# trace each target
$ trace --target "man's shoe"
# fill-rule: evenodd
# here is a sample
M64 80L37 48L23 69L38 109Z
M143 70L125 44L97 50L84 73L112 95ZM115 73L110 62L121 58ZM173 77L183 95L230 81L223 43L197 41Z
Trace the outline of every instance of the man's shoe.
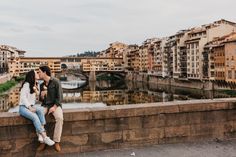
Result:
M61 148L58 142L56 142L54 146L55 150L58 152L62 151L61 150Z
M50 146L54 145L56 143L48 137L45 137L44 139L44 143Z
M43 151L44 150L46 146L45 143L40 143L39 148L38 146L37 151Z

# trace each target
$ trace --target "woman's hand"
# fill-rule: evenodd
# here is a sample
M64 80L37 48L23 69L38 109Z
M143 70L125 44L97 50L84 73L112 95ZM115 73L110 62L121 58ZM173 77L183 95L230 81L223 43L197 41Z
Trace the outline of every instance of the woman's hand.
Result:
M32 112L36 112L36 109L34 107L30 106L27 108Z

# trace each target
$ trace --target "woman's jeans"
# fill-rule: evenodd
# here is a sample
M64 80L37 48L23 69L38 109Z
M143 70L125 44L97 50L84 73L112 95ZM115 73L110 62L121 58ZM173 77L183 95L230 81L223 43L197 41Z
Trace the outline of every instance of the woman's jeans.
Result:
M21 115L26 118L30 119L33 123L36 129L37 134L38 133L41 133L45 131L44 127L41 126L46 124L46 122L44 114L44 108L40 106L34 106L34 107L36 110L36 112L32 112L27 108L23 105L20 105L19 110L20 115Z

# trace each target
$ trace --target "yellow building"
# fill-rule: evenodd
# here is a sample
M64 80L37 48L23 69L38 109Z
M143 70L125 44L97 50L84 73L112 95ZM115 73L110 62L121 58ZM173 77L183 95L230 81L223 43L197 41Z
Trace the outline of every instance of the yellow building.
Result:
M50 67L52 74L54 74L60 72L61 72L61 59L56 57L25 57L19 58L20 57L16 58L11 58L9 62L9 72L12 78L13 77L19 76L26 73L31 70L38 70L39 67L43 65L46 65Z
M123 63L123 58L83 58L85 59L81 59L82 70L85 71L122 71L124 70Z

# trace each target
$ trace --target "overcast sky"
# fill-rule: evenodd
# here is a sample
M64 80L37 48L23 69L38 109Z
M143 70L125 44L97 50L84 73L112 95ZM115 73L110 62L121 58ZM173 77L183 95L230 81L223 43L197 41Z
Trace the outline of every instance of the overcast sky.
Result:
M236 12L235 8L236 4L235 0L180 0L36 0L0 0L0 44L7 44L27 51L26 56L62 56L87 51L87 50L98 51L106 49L110 43L117 41L123 42L129 44L141 44L145 39L153 37L163 37L171 35L175 33L179 30L210 23L223 18L231 21L236 22Z

